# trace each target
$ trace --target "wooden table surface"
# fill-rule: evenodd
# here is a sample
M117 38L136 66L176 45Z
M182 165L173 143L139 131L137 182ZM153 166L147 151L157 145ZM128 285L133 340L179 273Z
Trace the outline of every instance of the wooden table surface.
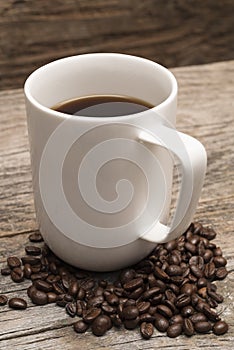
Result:
M197 138L205 145L208 155L208 168L204 186L195 218L205 224L212 225L218 233L215 243L223 249L224 255L228 260L228 269L230 273L227 279L219 283L220 291L225 295L225 302L221 305L222 317L229 323L230 329L226 335L218 337L211 334L207 335L196 335L190 338L182 336L175 339L171 339L156 331L149 341L142 340L138 331L117 330L113 329L104 336L100 338L95 337L89 332L83 335L76 334L70 325L75 321L66 314L64 310L53 305L35 306L27 299L29 303L28 309L24 311L17 311L11 310L6 306L0 308L0 349L14 349L18 350L37 349L49 350L94 349L169 349L174 348L181 349L199 349L202 345L206 349L233 349L234 333L234 295L233 291L234 283L234 248L233 237L234 217L233 213L234 193L234 104L234 61L172 69L179 82L178 121L177 125L179 130L188 133ZM23 92L22 89L4 91L0 93L0 246L0 267L5 266L6 256L22 254L29 233L37 229L33 204L30 165ZM29 284L28 280L19 284L13 283L9 278L0 276L0 292L12 296L19 296L26 297L26 289Z

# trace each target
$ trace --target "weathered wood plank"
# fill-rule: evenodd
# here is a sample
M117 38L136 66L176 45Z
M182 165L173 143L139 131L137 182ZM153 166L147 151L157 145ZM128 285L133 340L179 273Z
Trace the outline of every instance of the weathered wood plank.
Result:
M205 63L221 60L234 59L234 47L233 18L234 4L232 0L215 1L211 0L170 1L158 0L68 0L64 1L58 0L48 1L9 0L0 2L0 90L16 87L21 87L27 75L33 70L41 65L59 57L89 52L123 52L146 57L160 62L169 67Z
M233 215L234 189L234 174L233 133L234 125L233 106L234 60L232 62L174 69L173 71L178 79L179 87L178 129L196 137L204 143L208 153L208 169L205 184L195 218L214 227L218 233L215 243L221 246L228 261L228 270L231 271L228 279L219 283L219 287L225 297L225 301L222 305L223 316L230 325L230 330L225 336L217 337L212 335L202 336L197 335L189 339L184 336L172 340L155 331L154 337L149 341L142 340L138 331L111 330L103 338L96 338L89 332L84 335L75 335L71 325L75 320L66 315L64 310L52 305L37 307L28 300L29 308L23 312L11 310L6 307L0 308L0 348L6 350L14 348L18 350L62 348L68 350L76 348L89 349L153 349L158 348L168 350L175 346L178 350L197 349L204 346L209 350L213 348L225 350L232 349L234 338L234 262L233 235L234 219ZM0 268L4 266L6 257L10 255L23 255L28 234L37 228L33 205L30 166L23 95L21 90L0 92L0 202ZM29 283L16 284L11 281L9 277L0 277L0 291L10 296L21 296L26 297L26 289Z

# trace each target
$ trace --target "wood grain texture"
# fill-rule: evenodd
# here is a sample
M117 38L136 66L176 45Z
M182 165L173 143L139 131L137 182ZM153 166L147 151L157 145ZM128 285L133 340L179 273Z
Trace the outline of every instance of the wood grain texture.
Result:
M234 82L234 61L220 63L172 69L179 83L178 119L177 125L179 130L198 138L205 145L208 155L208 168L204 187L195 218L205 224L212 225L218 233L215 243L220 246L228 260L228 270L231 271L227 280L219 282L219 288L225 296L225 300L221 307L222 317L230 324L230 330L226 335L218 337L211 334L204 336L197 335L191 338L181 336L176 339L170 339L155 331L153 338L148 341L142 340L138 331L114 330L109 331L104 337L99 338L95 337L89 332L84 335L79 335L74 332L71 325L75 320L66 315L64 310L52 305L40 307L34 305L27 299L29 303L28 309L24 312L11 310L6 306L0 308L0 350L6 350L16 348L18 350L41 349L45 350L58 349L68 350L79 349L131 350L136 349L158 349L169 350L173 347L179 350L194 350L204 346L206 350L216 349L229 350L233 349L234 333L234 258L233 235L234 219L233 214L234 192L234 142L233 138L234 126L233 104ZM4 266L7 255L23 254L28 237L28 233L37 229L35 218L32 193L30 165L23 94L21 90L0 91L0 267ZM14 284L9 277L0 277L0 293L4 293L10 296L22 296L26 298L27 281L21 284Z
M175 0L171 1L159 0L55 0L51 1L45 0L36 1L22 0L0 0L0 90L11 88L21 87L28 74L41 65L60 57L90 52L117 52L128 53L149 58L170 67L206 63L215 61L234 59L234 43L233 20L234 4L233 0L214 1L210 0Z

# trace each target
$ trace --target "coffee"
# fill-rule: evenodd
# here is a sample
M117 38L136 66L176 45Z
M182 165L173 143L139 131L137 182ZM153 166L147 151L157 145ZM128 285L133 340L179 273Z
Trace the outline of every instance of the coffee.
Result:
M153 107L153 105L143 100L127 96L115 95L94 95L92 96L80 97L62 102L61 102L51 108L55 110L66 114L79 116L90 117L111 117L127 115L133 114L137 113L142 112Z

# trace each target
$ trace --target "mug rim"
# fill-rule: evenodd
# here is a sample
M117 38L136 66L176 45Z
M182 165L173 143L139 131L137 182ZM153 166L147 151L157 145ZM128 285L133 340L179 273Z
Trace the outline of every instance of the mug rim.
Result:
M70 56L68 56L54 60L38 68L31 73L27 78L24 84L24 93L26 97L34 106L40 110L53 116L58 117L63 119L67 119L71 117L76 118L80 121L82 120L91 121L117 121L115 122L131 119L140 115L143 116L152 111L158 113L158 108L163 108L168 105L176 98L178 91L178 86L177 81L173 73L169 69L158 63L143 57L132 55L120 53L110 52L100 53L88 53ZM39 102L33 96L31 93L30 85L39 73L42 72L50 66L59 64L63 61L69 61L78 59L80 56L87 57L103 56L108 57L115 56L122 57L141 62L153 66L155 66L166 74L171 83L171 91L168 97L161 102L157 105L142 112L126 115L105 117L95 116L96 117L84 116L76 116L57 111L45 106Z

